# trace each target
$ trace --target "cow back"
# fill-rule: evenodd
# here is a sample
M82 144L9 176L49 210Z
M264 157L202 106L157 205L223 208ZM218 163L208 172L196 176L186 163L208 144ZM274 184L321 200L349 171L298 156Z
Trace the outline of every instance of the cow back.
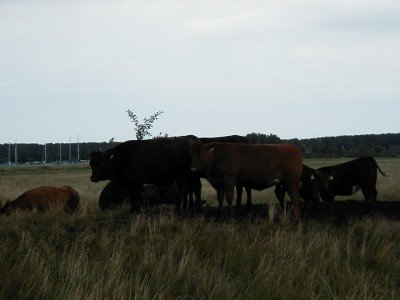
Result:
M190 169L190 159L189 155L190 139L182 137L174 138L158 138L149 140L135 141L130 141L120 144L114 148L111 154L112 159L111 172L111 180L118 183L122 186L130 186L131 184L144 183L160 185L164 185L172 183L182 177L188 176Z
M285 144L277 144L271 145L265 144L261 145L245 144L223 143L217 143L212 151L216 151L210 164L211 168L209 176L233 176L241 184L250 186L256 189L261 189L275 185L275 180L279 178L288 181L295 181L299 182L301 176L302 166L302 159L300 149L293 145Z
M204 144L216 142L223 143L246 143L246 144L250 143L248 139L245 137L237 135L231 135L231 136L211 137L202 137L198 139Z

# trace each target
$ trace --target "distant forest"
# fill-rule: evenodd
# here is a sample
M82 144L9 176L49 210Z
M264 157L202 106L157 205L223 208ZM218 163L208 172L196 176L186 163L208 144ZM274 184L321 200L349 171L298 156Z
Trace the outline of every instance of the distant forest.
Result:
M325 137L305 139L288 139L290 140L281 139L277 136L273 134L268 135L257 133L252 133L245 136L253 143L267 143L271 144L278 143L291 143L300 147L304 157L358 157L362 156L385 157L400 157L400 133L359 135L349 136Z
M291 143L300 147L304 157L358 157L362 156L385 157L400 157L400 133L392 134L366 135L325 137L306 139L292 139L288 140L282 139L274 134L251 133L245 136L253 143L263 144L284 143ZM18 163L38 163L44 160L44 144L17 144L17 159ZM93 142L79 144L79 160L88 160L91 152L95 150L104 150L119 144L112 140L109 142L103 142L99 143ZM71 144L71 156L69 156L69 143L61 143L61 160L64 162L76 162L78 159L77 143ZM46 146L46 163L55 163L60 161L60 144L48 143ZM8 162L9 148L9 144L0 144L0 164L4 164ZM15 162L14 144L11 144L10 150L11 162Z

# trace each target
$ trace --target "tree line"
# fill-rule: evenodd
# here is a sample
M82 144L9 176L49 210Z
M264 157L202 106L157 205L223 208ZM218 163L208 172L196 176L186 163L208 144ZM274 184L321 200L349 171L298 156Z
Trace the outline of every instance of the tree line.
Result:
M400 133L377 134L357 135L312 138L306 139L282 139L273 133L268 135L259 133L251 133L246 136L251 142L260 144L291 143L300 147L304 157L358 157L362 156L385 157L400 157Z
M362 156L385 157L400 157L400 133L390 134L376 134L347 136L325 137L305 139L282 139L274 134L251 133L246 135L251 143L262 144L291 143L300 147L304 157L358 157ZM18 163L38 163L44 161L44 144L17 144L17 158ZM117 144L112 138L109 142L91 142L79 144L79 160L88 160L91 152L97 150L105 150ZM70 143L61 143L61 162L76 162L78 159L78 145L75 143L71 144L71 151L69 151ZM48 143L46 146L46 162L51 163L55 163L60 161L60 143ZM9 144L0 144L0 164L8 164ZM15 145L11 143L10 150L11 162L15 162Z

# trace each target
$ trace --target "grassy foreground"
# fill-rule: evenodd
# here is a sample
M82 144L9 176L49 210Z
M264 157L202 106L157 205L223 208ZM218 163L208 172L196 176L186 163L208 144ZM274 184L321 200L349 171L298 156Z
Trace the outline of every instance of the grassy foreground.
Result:
M213 298L354 298L399 299L399 264L400 246L399 223L386 220L362 220L345 227L336 227L330 224L304 223L295 229L288 225L280 224L268 224L263 220L218 223L199 217L176 217L169 208L149 210L139 216L132 217L127 206L111 213L93 212L81 212L75 215L67 215L62 211L45 214L18 214L1 220L0 231L0 298L90 298Z
M69 215L60 210L44 214L34 213L17 213L8 217L0 216L0 299L19 298L43 299L110 298L168 298L254 299L261 298L307 299L313 298L400 299L400 222L384 219L366 219L355 221L344 227L327 222L305 221L295 228L285 223L270 224L263 219L237 219L220 222L201 216L193 216L188 213L175 214L170 207L157 207L145 209L141 215L135 216L130 215L128 205L111 212L100 212L97 207L97 198L103 184L93 184L88 181L90 171L86 168L22 168L0 170L0 194L7 198L16 197L26 189L40 185L72 185L81 195L82 209L75 214ZM398 160L395 165L387 164L385 170L390 169L390 182L378 181L379 194L398 199L398 186L390 183L394 176L398 176ZM271 201L270 191L259 194L260 201ZM211 189L205 185L205 198L215 196Z

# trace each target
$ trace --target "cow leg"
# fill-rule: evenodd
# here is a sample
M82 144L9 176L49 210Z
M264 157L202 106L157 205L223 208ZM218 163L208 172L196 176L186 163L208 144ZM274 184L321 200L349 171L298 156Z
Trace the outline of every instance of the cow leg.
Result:
M197 211L201 211L202 207L201 192L202 186L201 181L199 176L194 182L193 188L195 199L195 203L196 209Z
M365 199L365 201L376 201L377 197L377 191L375 187L370 188L366 188L365 187L361 188L361 189Z
M243 186L241 185L236 185L237 196L236 205L237 208L241 207L242 196L243 190Z
M374 186L371 190L371 193L372 201L375 201L373 202L377 201L377 195L378 193L376 188Z
M194 205L193 200L193 193L191 190L189 193L189 202L188 206L191 210L193 207L193 203Z
M292 186L288 186L288 190L287 191L291 200L292 204L291 213L291 220L295 222L298 222L300 219L300 214L299 199L300 197L298 188L294 187L291 185Z
M224 190L219 188L218 190L217 188L217 196L219 204L218 211L218 215L221 216L223 212L223 204L225 193L225 191Z
M129 196L131 204L131 213L140 213L142 196L143 189L143 185L139 184L141 185L135 185L129 192Z
M201 200L201 185L198 191L194 193L195 197L195 207L198 212L200 212L202 210L203 206L203 202L206 202Z
M365 201L370 201L371 199L369 191L364 187L362 187L361 190L364 197Z
M281 208L284 212L285 214L284 208L285 210L284 203L285 205L284 200L286 192L286 187L284 183L280 183L275 186L275 188L274 193L280 204Z
M234 216L233 202L234 190L234 185L233 185L226 187L226 198L229 208L229 216L232 217Z
M182 201L190 191L189 189L189 185L187 181L188 180L178 180L177 183L179 194L179 196L177 200L176 198L175 209L177 211L179 211L181 207Z
M251 188L247 187L245 187L247 198L247 208L251 208L252 206L251 192Z
M188 197L190 197L191 192L189 191L185 193L183 197L182 208L186 208L188 204Z

